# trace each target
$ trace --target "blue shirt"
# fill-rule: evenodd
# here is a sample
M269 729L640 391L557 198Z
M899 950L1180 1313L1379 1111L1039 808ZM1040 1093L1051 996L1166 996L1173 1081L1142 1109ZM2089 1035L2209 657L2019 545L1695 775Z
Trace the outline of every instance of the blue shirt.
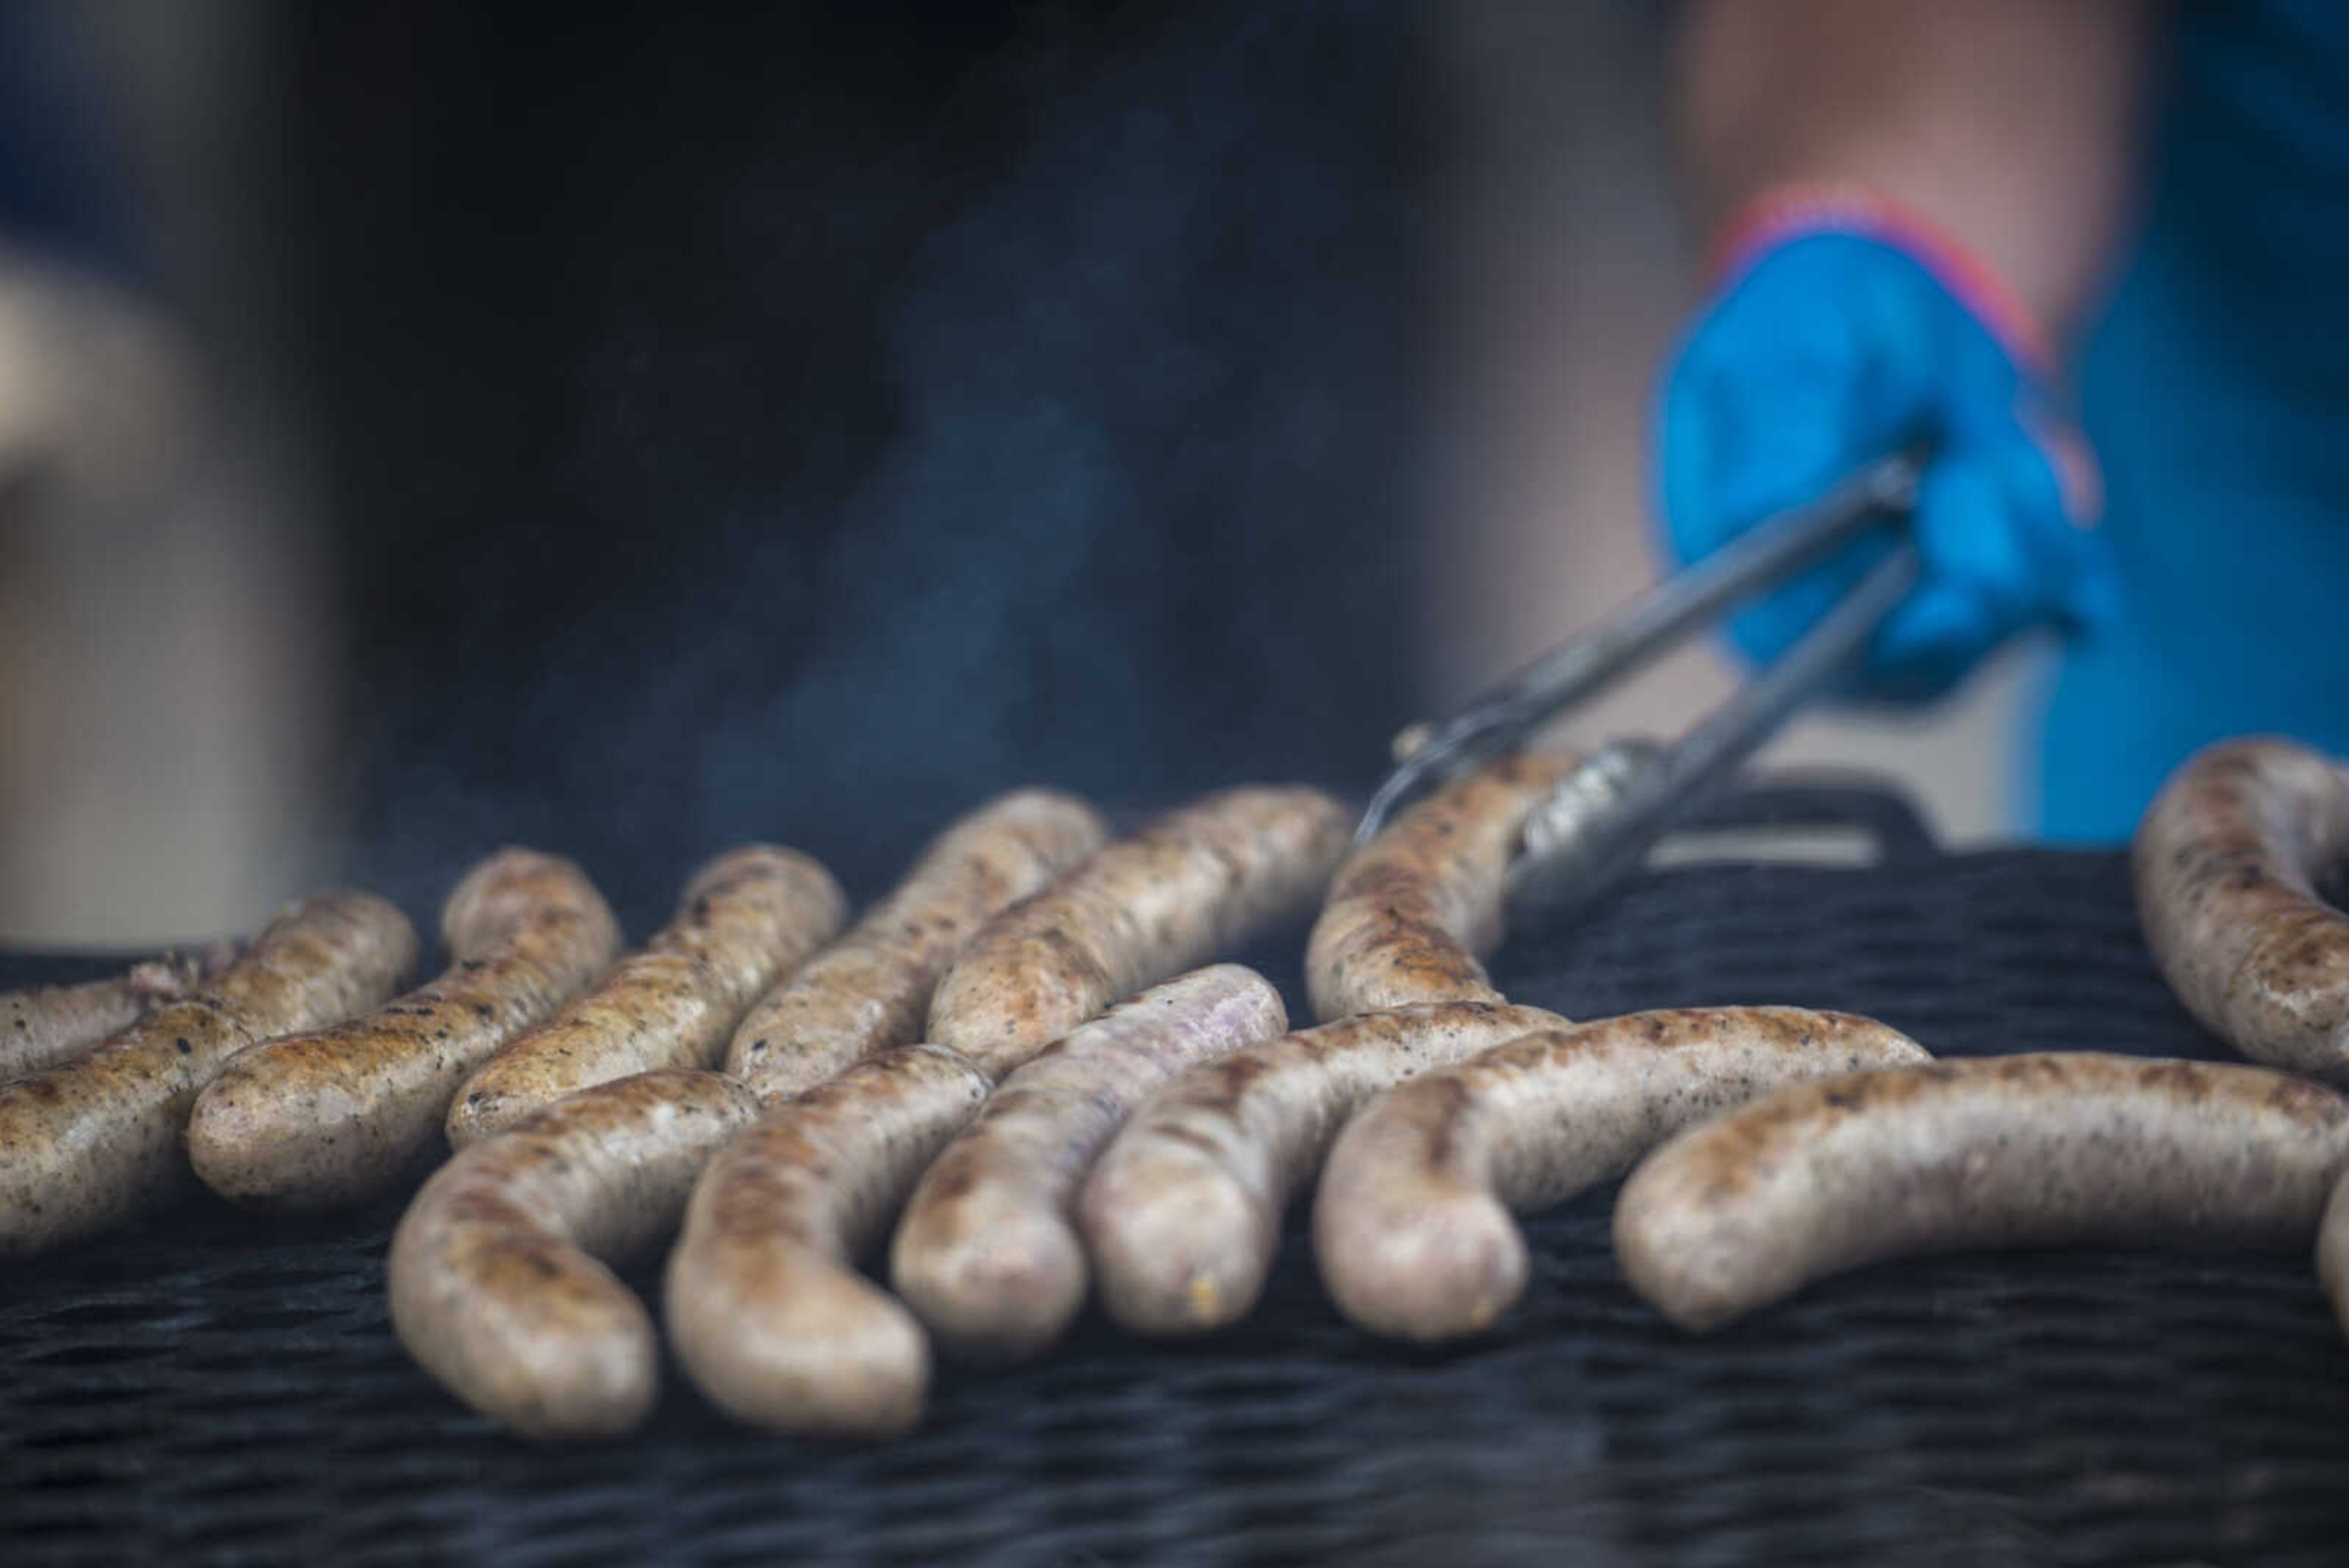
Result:
M2271 730L2349 755L2349 6L2333 0L2261 0L2182 8L2141 239L2084 357L2082 415L2106 470L2107 530L2119 557L2126 608L2114 629L2069 649L2048 697L2039 793L2042 832L2054 839L2107 840L2126 836L2167 773L2197 746L2228 735Z

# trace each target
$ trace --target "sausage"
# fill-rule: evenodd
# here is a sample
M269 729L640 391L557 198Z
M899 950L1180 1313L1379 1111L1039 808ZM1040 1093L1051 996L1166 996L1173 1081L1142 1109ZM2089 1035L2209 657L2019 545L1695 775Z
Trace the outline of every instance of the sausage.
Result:
M1093 808L1071 796L1041 789L1009 794L953 826L931 844L896 890L867 912L840 941L821 953L753 1007L734 1033L725 1065L771 1104L802 1092L875 1052L917 1041L937 979L972 932L1007 906L1048 886L1102 846L1106 831Z
M1792 1086L1685 1133L1651 1154L1622 1189L1614 1220L1616 1251L1633 1289L1684 1330L1707 1333L1840 1269L1912 1253L1989 1247L2127 1242L2306 1246L2349 1152L2349 1106L2335 1091L2294 1076L2245 1065L2081 1053L2014 1055L1871 1071Z
M51 986L0 994L0 1082L25 1076L75 1059L145 1015L192 994L202 971L199 961L188 956L171 955L136 964L123 975L73 984Z
M687 1375L716 1405L743 1421L778 1431L882 1437L907 1430L920 1418L930 1371L927 1340L911 1313L854 1270L853 1259L875 1241L925 1167L978 1108L992 1085L988 1075L954 1051L926 1044L880 1053L769 1113L714 1158L695 1190L667 1272L665 1299L670 1341Z
M216 1192L242 1204L287 1210L325 1209L365 1200L416 1171L436 1153L441 1119L459 1084L505 1041L551 1015L611 961L620 939L612 913L581 870L569 860L508 847L472 868L452 892L443 909L442 936L454 963L436 979L365 1018L268 1043L231 1063L199 1097L187 1130L188 1151L197 1172Z
M2336 1321L2349 1334L2349 1174L2335 1183L2320 1219L2315 1258L2318 1274L2333 1309Z
M1030 1357L1058 1338L1083 1303L1090 1282L1071 1216L1076 1193L1093 1158L1134 1106L1160 1084L1187 1067L1278 1035L1288 1027L1282 1000L1271 984L1244 966L1220 964L1152 989L1078 1029L1011 1074L920 1180L896 1230L891 1260L894 1288L943 1345L973 1359L1002 1361Z
M245 951L192 997L150 1014L80 1059L0 1086L0 1257L23 1257L98 1231L178 1195L187 1172L180 1135L200 1090L234 1054L270 1036L319 1026L379 1003L413 967L419 945L415 931L395 906L368 893L334 892L295 902L278 912Z
M1506 755L1450 784L1403 814L1341 867L1309 939L1306 963L1309 998L1318 1022L1422 1003L1459 1001L1504 1002L1480 961L1500 945L1507 877L1527 818L1581 763L1574 754L1526 752Z
M750 844L719 857L690 878L675 916L641 950L622 960L556 1016L510 1041L467 1079L450 1104L444 1127L450 1143L460 1149L581 1088L661 1067L709 1067L754 1000L838 930L844 914L844 896L830 873L812 858L787 848Z
M460 1398L512 1430L535 1438L573 1439L619 1435L649 1415L658 1391L658 1336L641 1302L605 1265L646 1250L672 1231L700 1169L726 1139L756 1119L757 1100L739 1083L712 1072L670 1067L604 1083L570 1096L461 1151L426 1181L396 1230L387 1266L390 1311L396 1332L417 1363Z
M1593 1185L1619 1177L1643 1154L1674 1132L1793 1082L1930 1059L1906 1035L1865 1017L1767 1006L1650 1012L1532 1033L1389 1089L1344 1127L1329 1157L1314 1202L1314 1242L1324 1282L1348 1317L1371 1333L1430 1343L1482 1332L1523 1294L1528 1271L1525 1241L1510 1215L1555 1206Z
M2132 848L2136 894L2147 943L2174 992L2198 1019L2248 1056L2271 1065L2331 1078L2349 1078L2349 919L2315 895L2314 881L2349 857L2349 773L2332 759L2282 739L2256 738L2215 744L2189 759L2168 780L2141 823Z
M930 1009L927 1039L962 1052L997 1078L1123 997L1177 974L1306 913L1320 896L1343 850L1350 825L1344 807L1329 795L1310 788L1252 786L1226 790L1156 819L1135 835L1102 848L1053 886L999 914L977 934L938 986Z
M1353 1017L1282 1036L1185 1072L1145 1101L1096 1163L1079 1199L1078 1217L1102 1302L1116 1320L1139 1332L1167 1334L1200 1332L1237 1322L1254 1306L1277 1249L1283 1213L1349 1115L1373 1094L1411 1075L1564 1020L1541 1009L1466 1001Z

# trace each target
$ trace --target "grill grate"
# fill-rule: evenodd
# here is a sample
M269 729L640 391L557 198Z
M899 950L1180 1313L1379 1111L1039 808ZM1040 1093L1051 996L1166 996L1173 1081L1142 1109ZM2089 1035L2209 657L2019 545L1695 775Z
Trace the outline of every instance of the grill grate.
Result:
M1295 1232L1257 1318L1226 1336L1166 1346L1129 1340L1093 1316L1040 1366L943 1376L924 1431L896 1446L842 1449L755 1438L720 1420L675 1377L652 1428L628 1443L568 1451L525 1448L452 1404L408 1363L387 1327L380 1263L396 1206L334 1224L264 1222L202 1199L139 1230L0 1275L0 1550L9 1564L177 1561L598 1564L1289 1563L2312 1563L2335 1561L2349 1521L2349 1360L2304 1257L2194 1252L1958 1257L1853 1274L1710 1340L1683 1339L1627 1293L1609 1250L1610 1189L1532 1222L1536 1275L1526 1305L1474 1348L1441 1354L1392 1348L1352 1332L1325 1302ZM2165 993L2137 938L2118 856L2015 852L1909 860L1895 871L1710 866L1650 877L1592 929L1514 945L1497 975L1513 997L1583 1016L1668 1004L1777 1001L1872 1012L1949 1055L2069 1047L2209 1055L2217 1050Z

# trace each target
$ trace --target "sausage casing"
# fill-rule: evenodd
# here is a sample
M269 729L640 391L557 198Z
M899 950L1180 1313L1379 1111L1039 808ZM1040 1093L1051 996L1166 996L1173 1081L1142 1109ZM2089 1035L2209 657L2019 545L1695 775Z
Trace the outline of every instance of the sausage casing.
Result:
M2349 1104L2325 1086L2260 1067L2084 1053L2014 1055L1871 1071L1792 1086L1684 1133L1651 1154L1624 1186L1614 1218L1617 1254L1634 1290L1690 1332L1708 1332L1837 1270L1910 1253L1977 1248L2118 1242L2306 1246L2349 1150Z
M2345 1174L2334 1186L2320 1219L2315 1257L2319 1277L2332 1304L2337 1324L2349 1334L2349 1174Z
M145 1015L193 994L202 971L198 960L178 954L135 964L126 974L78 983L51 986L0 994L0 1083L40 1072L77 1058Z
M998 1078L1123 997L1190 969L1308 912L1324 890L1345 845L1350 825L1344 807L1321 791L1301 787L1244 786L1212 794L1104 847L1052 886L998 915L976 935L936 989L926 1038L960 1051Z
M1359 1326L1391 1336L1432 1343L1480 1333L1523 1294L1528 1269L1525 1241L1511 1216L1559 1204L1588 1187L1619 1177L1652 1147L1682 1129L1794 1082L1930 1059L1901 1033L1866 1018L1787 1007L1683 1009L1639 1013L1532 1033L1386 1090L1344 1127L1332 1148L1315 1197L1314 1238L1322 1276L1336 1302Z
M418 944L413 928L393 905L370 894L337 891L301 900L280 911L246 950L192 998L149 1015L77 1061L0 1086L0 1257L26 1256L98 1231L177 1195L187 1175L180 1135L200 1090L233 1055L273 1035L317 1027L378 1003L413 968Z
M1346 1018L1255 1045L1184 1073L1147 1099L1097 1161L1080 1197L1078 1216L1102 1303L1121 1323L1146 1334L1192 1334L1236 1323L1253 1307L1277 1250L1283 1214L1351 1111L1375 1093L1413 1075L1563 1021L1541 1009L1467 1001Z
M2138 908L2148 944L2175 993L2202 1023L2251 1058L2277 1067L2335 1078L2349 1076L2349 919L2317 896L2314 882L2349 857L2349 773L2330 758L2282 739L2247 739L2213 745L2189 759L2167 782L2140 825L2132 856Z
M681 1238L669 1261L664 1290L668 1334L686 1374L717 1405L745 1422L779 1431L880 1437L905 1431L918 1421L926 1395L930 1358L926 1338L910 1312L856 1272L853 1260L877 1239L924 1168L980 1106L992 1084L985 1073L951 1050L919 1044L878 1054L769 1113L715 1158L694 1190Z
M930 845L895 891L867 912L842 940L816 956L752 1008L734 1033L725 1067L771 1103L796 1095L878 1051L916 1042L937 980L971 934L1005 907L1044 888L1101 846L1106 835L1099 815L1080 799L1048 790L1023 790L1003 796L954 825Z
M751 1002L839 929L845 900L831 873L809 857L787 848L751 844L723 854L690 878L675 916L641 950L625 958L554 1017L510 1041L467 1079L450 1104L444 1129L452 1147L463 1147L581 1088L661 1067L709 1067Z
M609 963L620 940L612 914L583 872L568 859L508 847L472 868L443 907L442 933L454 964L434 981L361 1019L270 1042L231 1063L199 1098L188 1128L188 1151L198 1173L215 1191L243 1204L286 1210L322 1209L363 1201L418 1170L437 1152L442 1118L458 1085L504 1042L554 1012Z
M641 1302L606 1266L653 1246L673 1230L700 1168L726 1139L756 1118L756 1098L734 1080L708 1071L667 1068L605 1083L574 1094L460 1152L424 1184L396 1231L387 1266L391 1318L401 1341L425 1370L469 1404L517 1432L544 1439L614 1436L636 1428L651 1410L658 1390L658 1337Z
M1071 1211L1077 1191L1095 1156L1138 1102L1180 1070L1280 1034L1288 1023L1278 992L1250 969L1227 964L1197 971L1144 992L1075 1031L1011 1074L921 1179L898 1225L892 1251L892 1284L944 1345L968 1357L999 1361L1030 1356L1058 1337L1083 1304L1089 1280Z
M1319 1022L1420 1003L1459 1001L1502 1002L1481 961L1500 943L1508 873L1528 817L1580 763L1570 754L1526 751L1503 757L1446 786L1404 813L1340 867L1309 940L1306 964L1309 1001Z

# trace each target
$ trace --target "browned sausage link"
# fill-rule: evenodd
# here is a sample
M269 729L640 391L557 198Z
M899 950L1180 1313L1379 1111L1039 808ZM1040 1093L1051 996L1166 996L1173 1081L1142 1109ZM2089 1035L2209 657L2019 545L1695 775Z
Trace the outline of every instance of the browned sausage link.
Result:
M1507 876L1527 817L1581 761L1569 754L1531 752L1504 757L1446 786L1402 815L1340 868L1309 938L1306 962L1309 1001L1319 1022L1420 1003L1456 1001L1502 1002L1480 961L1499 946Z
M935 840L895 891L866 913L842 940L817 956L753 1008L736 1032L725 1064L771 1104L813 1086L864 1057L918 1040L937 979L972 932L1004 908L1045 888L1100 847L1106 835L1098 815L1081 800L1050 791L1024 790L1000 798L958 823Z
M1929 1060L1926 1052L1899 1032L1863 1017L1770 1006L1651 1012L1536 1033L1402 1084L1373 1101L1338 1137L1314 1199L1314 1241L1323 1280L1346 1315L1372 1333L1432 1343L1482 1332L1523 1294L1528 1271L1526 1244L1511 1215L1558 1205L1588 1187L1619 1177L1652 1147L1681 1129L1793 1082Z
M789 849L756 845L732 850L704 867L688 882L676 917L638 952L625 958L554 1018L512 1040L467 1080L450 1103L444 1127L450 1145L461 1148L581 1088L656 1068L709 1066L753 1000L839 929L845 900L832 875L812 858Z
M391 1317L401 1340L420 1366L459 1397L513 1430L537 1438L567 1439L618 1435L636 1428L651 1410L658 1392L658 1336L641 1302L606 1266L657 1243L675 1227L698 1172L725 1140L756 1118L756 1099L737 1082L715 1073L671 1067L605 1083L571 1096L456 1156L424 1185L396 1231L387 1268Z
M892 1254L892 1283L946 1346L973 1358L1005 1360L1032 1355L1057 1339L1082 1305L1090 1283L1072 1214L1076 1193L1093 1159L1136 1104L1176 1072L1282 1033L1288 1023L1279 993L1254 971L1221 964L1153 988L1074 1032L1010 1075L920 1181L896 1230Z
M305 899L282 909L245 952L194 998L150 1014L78 1061L0 1086L0 1257L26 1256L96 1232L175 1195L186 1179L180 1134L199 1091L234 1054L270 1035L318 1026L378 1003L412 969L419 941L397 908L369 894L342 891Z
M926 1336L905 1308L854 1271L852 1261L878 1237L926 1164L978 1108L990 1088L988 1076L954 1051L920 1044L872 1056L796 1099L782 1103L720 1153L698 1184L666 1280L666 1314L671 1342L688 1376L713 1402L740 1419L773 1430L882 1437L907 1430L918 1421L926 1397L930 1359Z
M2199 753L2174 774L2146 815L2135 840L2133 858L2138 908L2149 946L2175 993L2198 1018L2247 1055L2271 1065L2337 1078L2349 1075L2349 919L2315 896L2314 880L2349 857L2349 774L2330 759L2284 740L2255 739L2226 742Z
M1913 1253L1992 1247L2121 1242L2306 1246L2349 1151L2349 1103L2322 1085L2253 1066L2088 1054L2043 1054L1881 1069L1790 1087L1682 1135L1650 1156L1623 1188L1615 1216L1616 1251L1633 1289L1684 1330L1708 1332L1840 1270Z
M121 976L0 994L0 1082L25 1076L78 1058L141 1017L192 993L201 971L198 959L170 954L161 959L139 963Z
M1473 1002L1441 1003L1354 1017L1285 1035L1187 1071L1145 1102L1097 1162L1080 1198L1078 1215L1103 1304L1120 1322L1140 1332L1168 1334L1201 1332L1237 1322L1254 1307L1278 1246L1282 1216L1349 1115L1374 1093L1405 1078L1563 1020L1540 1009Z
M1325 888L1350 830L1346 812L1334 799L1312 788L1257 786L1226 790L1159 818L1134 836L1104 847L1052 887L1003 912L979 931L937 988L929 1016L928 1039L961 1051L998 1078L1117 1001L1304 915Z
M188 1150L198 1173L213 1189L240 1203L291 1210L320 1209L362 1201L419 1169L436 1152L442 1116L459 1083L509 1038L543 1019L581 991L613 957L619 935L610 911L579 867L566 859L509 847L472 868L451 894L443 910L443 939L455 963L433 981L360 1020L268 1043L233 1062L200 1096L188 1127Z

